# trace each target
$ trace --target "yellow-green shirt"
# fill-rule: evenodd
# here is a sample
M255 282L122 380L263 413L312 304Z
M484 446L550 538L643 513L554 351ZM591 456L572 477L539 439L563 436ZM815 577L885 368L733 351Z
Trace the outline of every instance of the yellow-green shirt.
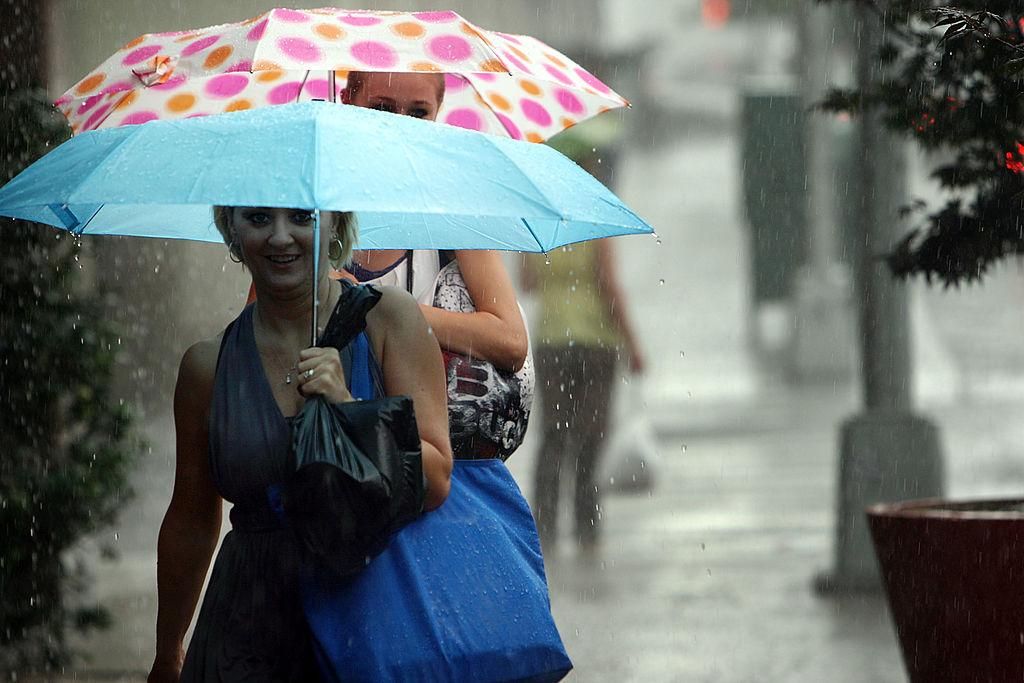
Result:
M607 304L602 301L597 274L597 251L593 242L583 242L561 248L547 255L529 254L524 265L531 273L536 284L534 292L540 304L539 318L533 333L532 341L534 345L553 346L583 345L587 346L614 347L619 343L619 335L609 314Z

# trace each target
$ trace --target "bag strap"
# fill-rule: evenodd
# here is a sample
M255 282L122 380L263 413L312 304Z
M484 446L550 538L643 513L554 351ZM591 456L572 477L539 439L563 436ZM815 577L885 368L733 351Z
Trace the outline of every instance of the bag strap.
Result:
M350 392L353 397L362 400L371 400L375 398L374 385L370 367L369 355L370 356L368 339L366 333L362 331L351 343L351 365Z
M412 296L413 290L414 268L413 264L414 256L413 250L407 250L405 259L406 261L406 288L408 293Z

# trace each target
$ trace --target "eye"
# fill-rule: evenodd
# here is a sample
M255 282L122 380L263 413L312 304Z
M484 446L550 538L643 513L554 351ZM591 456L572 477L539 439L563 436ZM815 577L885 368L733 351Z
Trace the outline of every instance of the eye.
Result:
M297 225L311 225L314 219L313 213L308 211L296 211L291 214L290 220Z
M423 108L414 108L408 112L408 115L420 119L429 117L430 113L427 109Z
M271 222L271 218L269 214L263 211L246 211L248 212L243 212L242 217L245 221L255 226L265 226Z

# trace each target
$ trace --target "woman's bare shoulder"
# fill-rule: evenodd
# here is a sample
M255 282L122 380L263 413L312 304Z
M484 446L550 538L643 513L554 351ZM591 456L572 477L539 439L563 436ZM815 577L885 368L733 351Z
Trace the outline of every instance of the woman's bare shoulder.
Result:
M178 381L179 387L187 386L193 389L199 389L211 387L214 379L223 332L214 337L196 342L186 350L180 363Z
M408 323L410 315L422 316L417 303L413 297L402 288L394 286L375 286L382 294L380 301L367 315L368 322L379 324L383 322L389 325Z

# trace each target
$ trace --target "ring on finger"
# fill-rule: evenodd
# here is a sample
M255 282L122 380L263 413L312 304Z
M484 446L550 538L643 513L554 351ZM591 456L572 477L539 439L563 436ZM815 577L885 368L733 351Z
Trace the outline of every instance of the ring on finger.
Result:
M306 370L304 374L307 380L313 378L315 373L314 369L312 368Z

